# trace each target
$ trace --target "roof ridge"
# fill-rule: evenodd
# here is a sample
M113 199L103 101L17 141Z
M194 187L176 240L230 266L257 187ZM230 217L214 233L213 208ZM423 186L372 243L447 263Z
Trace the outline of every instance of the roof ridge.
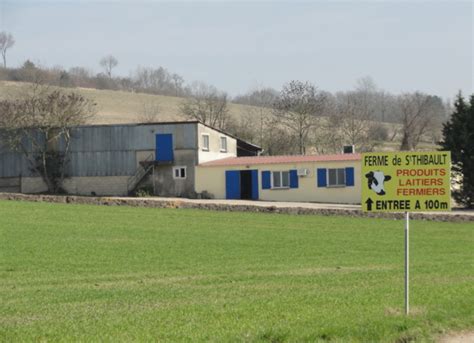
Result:
M284 155L262 156L251 156L231 157L205 162L199 165L204 166L219 166L232 165L253 164L279 164L305 162L326 162L351 161L360 160L361 156L361 153L347 154L340 153L342 154L314 155Z

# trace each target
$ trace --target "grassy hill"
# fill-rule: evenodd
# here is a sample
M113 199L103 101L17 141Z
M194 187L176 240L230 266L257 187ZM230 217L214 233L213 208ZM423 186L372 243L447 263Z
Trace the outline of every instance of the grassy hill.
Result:
M140 117L144 107L157 104L160 110L156 121L163 121L184 120L179 108L184 98L177 97L120 91L108 90L102 90L87 88L75 88L71 89L78 92L97 103L97 113L91 122L94 124L112 124L140 122L144 120ZM23 82L0 81L0 99L18 97L23 93L27 92L31 84ZM238 118L243 115L250 112L255 112L256 108L252 106L230 103L229 106L229 112L233 118ZM400 136L393 141L381 142L377 149L380 150L398 150L400 143ZM428 140L419 144L417 148L420 150L432 150L438 147ZM390 123L384 123L390 133L399 125Z
M184 98L177 97L127 92L123 91L103 90L84 88L74 88L73 90L78 92L96 102L98 112L92 123L98 124L131 123L140 121L140 114L143 110L143 106L147 104L158 104L160 111L158 121L167 121L184 119L179 112L179 107ZM7 98L16 97L25 92L30 85L28 83L18 82L0 81L0 98ZM229 108L231 115L237 117L247 112L253 107L239 104L229 104Z

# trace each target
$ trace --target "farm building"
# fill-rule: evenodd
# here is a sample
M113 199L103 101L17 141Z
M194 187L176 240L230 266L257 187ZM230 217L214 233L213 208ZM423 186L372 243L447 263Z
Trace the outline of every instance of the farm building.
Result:
M261 151L259 147L196 121L186 121L184 122L173 122L141 124L82 126L74 128L71 134L72 138L69 150L69 161L66 172L67 177L62 187L70 194L88 195L126 195L145 185L152 187L154 194L164 196L195 197L195 168L198 164L229 157L257 155ZM19 153L8 150L0 141L0 191L7 191L27 193L36 193L45 192L47 188L41 177L33 174L26 158ZM60 142L56 148L60 152L65 149Z
M73 128L65 179L62 187L68 194L89 195L127 195L144 186L158 196L192 197L203 195L218 199L242 199L280 201L300 201L342 203L359 203L361 191L360 178L360 155L351 153L334 155L308 156L259 156L262 148L197 121L182 121L157 123L83 126ZM0 192L5 191L28 193L39 193L48 191L42 177L34 174L26 158L21 153L10 151L0 143ZM65 149L60 141L54 149L60 152Z
M346 154L311 156L267 156L245 157L233 157L206 162L199 165L196 170L196 192L207 191L216 198L227 199L246 199L274 201L295 201L341 203L360 203L361 186L360 163L360 154Z

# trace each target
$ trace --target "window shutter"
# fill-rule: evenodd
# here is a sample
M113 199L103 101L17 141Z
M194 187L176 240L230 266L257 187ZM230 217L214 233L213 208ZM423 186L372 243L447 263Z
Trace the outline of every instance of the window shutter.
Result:
M271 187L271 172L269 171L262 171L262 189L270 189Z
M346 186L354 186L354 168L352 167L346 167L345 170Z
M298 188L298 179L297 170L290 170L290 188Z
M327 169L323 168L318 168L317 171L317 183L318 187L326 187L327 185Z

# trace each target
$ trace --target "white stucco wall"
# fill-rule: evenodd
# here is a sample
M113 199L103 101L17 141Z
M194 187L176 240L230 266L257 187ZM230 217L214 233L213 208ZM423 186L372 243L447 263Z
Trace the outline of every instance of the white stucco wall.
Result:
M198 140L197 144L198 154L198 163L203 163L209 161L221 159L229 157L237 157L237 141L233 138L226 135L201 124L198 124ZM223 136L227 137L227 152L220 152L220 137L224 137ZM203 151L203 134L209 135L209 151Z
M212 194L218 199L225 199L226 195L225 174L225 170L247 170L258 169L258 180L259 200L272 201L291 201L314 202L355 204L360 203L361 199L361 174L360 161L339 161L337 162L316 162L304 163L272 164L243 166L218 166L208 167L198 166L196 169L196 190L198 193L206 191ZM302 169L305 168L309 170L309 176L299 177L299 188L277 189L262 189L261 171L282 171L294 169ZM317 187L317 177L316 172L317 168L345 168L348 167L354 167L354 186L340 187Z

